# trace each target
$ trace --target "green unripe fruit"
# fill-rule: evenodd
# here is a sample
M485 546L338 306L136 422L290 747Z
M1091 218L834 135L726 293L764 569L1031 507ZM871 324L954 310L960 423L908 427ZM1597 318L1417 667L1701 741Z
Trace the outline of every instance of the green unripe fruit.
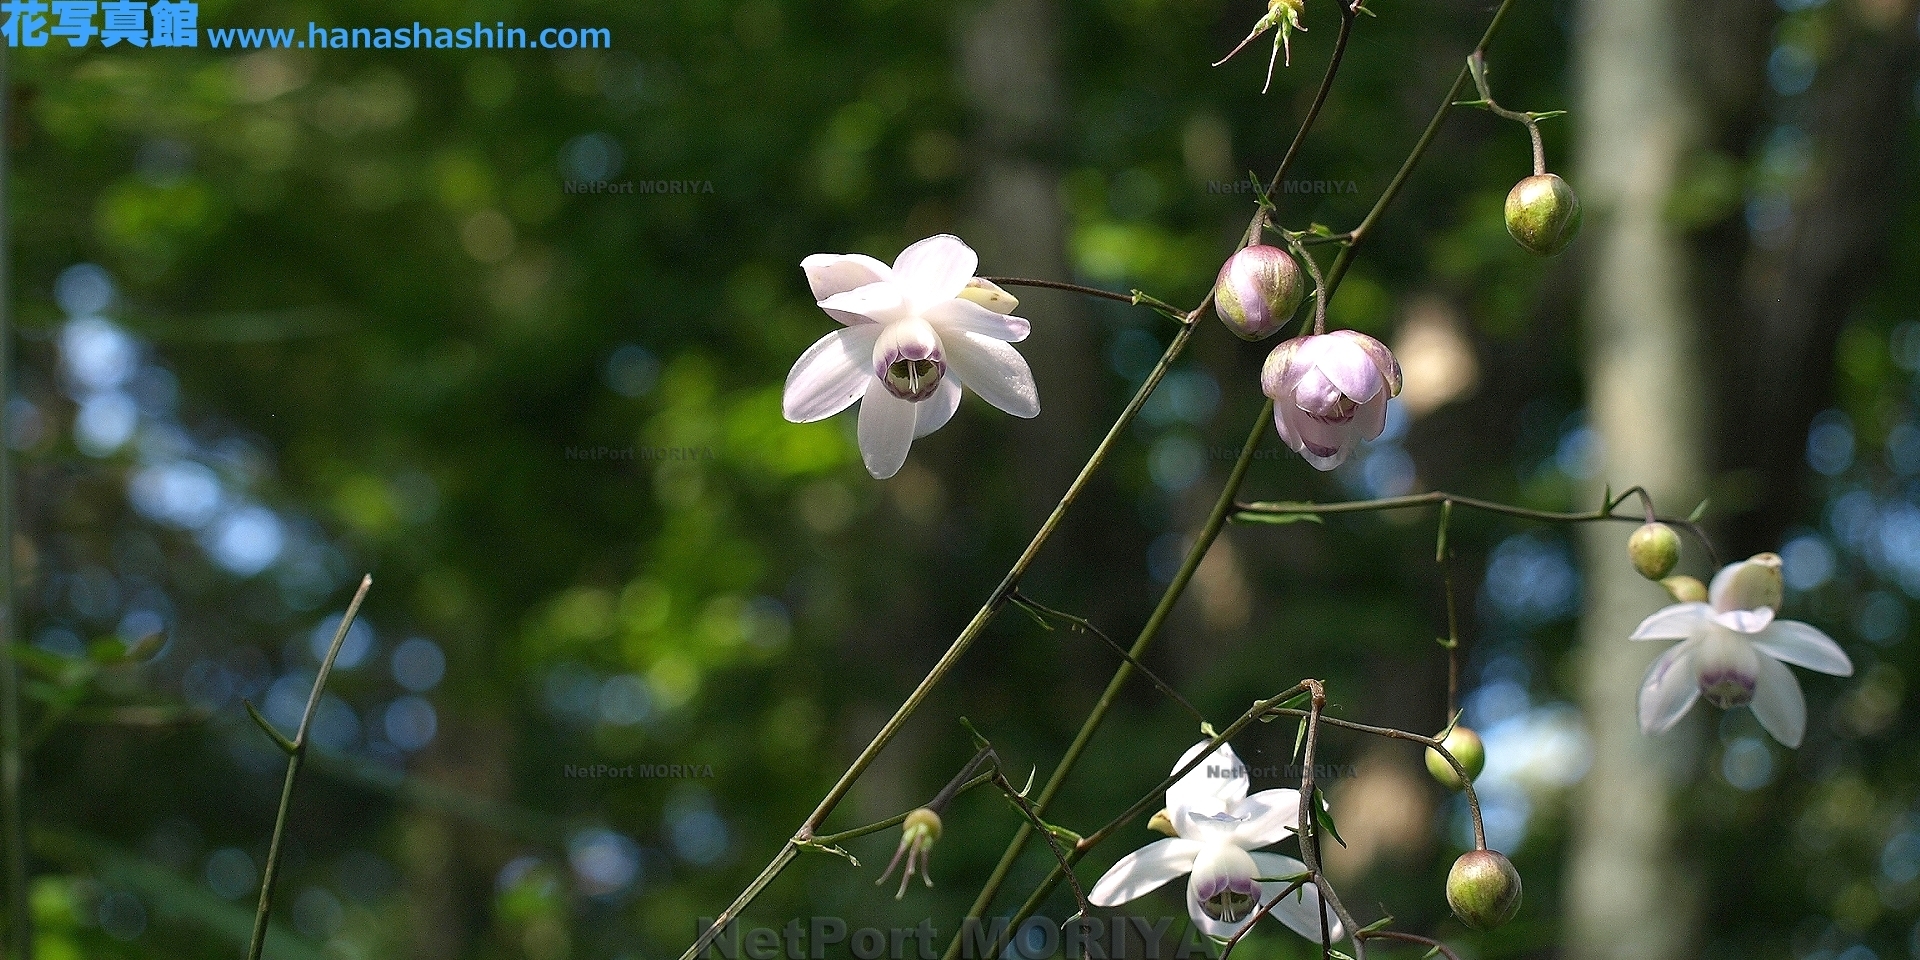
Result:
M1522 901L1522 884L1520 876L1508 858L1494 851L1482 849L1469 852L1458 858L1449 873L1446 885L1446 896L1453 913L1463 922L1476 929L1489 930L1504 925L1516 915Z
M1441 741L1446 750L1457 760L1467 773L1469 780L1476 779L1485 766L1485 752L1483 743L1476 733L1467 727L1456 725ZM1430 747L1425 751L1425 763L1431 775L1449 790L1460 791L1466 786L1444 755Z
M1650 580L1659 581L1667 577L1678 562L1681 546L1680 539L1673 529L1662 523L1652 522L1643 525L1631 535L1628 544L1628 552L1633 565L1640 574Z
M1505 220L1509 233L1521 246L1538 255L1549 256L1558 254L1572 241L1578 230L1581 208L1571 187L1555 174L1539 174L1522 179L1510 192L1505 202Z

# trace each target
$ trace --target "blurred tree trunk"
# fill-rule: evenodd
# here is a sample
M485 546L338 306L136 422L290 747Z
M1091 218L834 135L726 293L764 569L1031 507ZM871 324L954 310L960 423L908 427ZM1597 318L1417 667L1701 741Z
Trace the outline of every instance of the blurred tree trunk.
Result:
M1665 215L1693 145L1697 110L1682 74L1677 32L1682 6L1677 0L1584 0L1580 14L1575 115L1581 124L1574 182L1585 206L1586 228L1579 248L1586 261L1586 374L1591 422L1604 447L1602 477L1620 487L1643 484L1664 512L1690 510L1704 487L1703 392L1689 292L1689 259L1685 239ZM1678 868L1669 762L1686 730L1655 739L1640 734L1635 694L1659 645L1625 640L1640 618L1663 602L1661 590L1638 576L1624 556L1625 530L1610 525L1585 531L1585 613L1581 622L1582 702L1594 741L1594 761L1577 799L1567 881L1566 955L1577 960L1659 960L1690 957L1699 902Z

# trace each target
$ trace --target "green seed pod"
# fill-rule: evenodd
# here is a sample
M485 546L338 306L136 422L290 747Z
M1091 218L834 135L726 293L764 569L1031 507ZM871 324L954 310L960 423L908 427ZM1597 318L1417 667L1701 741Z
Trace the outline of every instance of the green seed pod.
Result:
M1446 884L1446 896L1452 911L1463 922L1476 929L1489 930L1503 925L1513 918L1522 903L1522 879L1508 858L1495 851L1482 849L1468 852L1457 859L1450 871Z
M1456 725L1441 742L1467 772L1469 781L1478 777L1485 765L1485 752L1483 743L1476 733L1467 727ZM1448 790L1459 791L1466 785L1441 753L1430 747L1425 752L1425 763L1431 775Z
M1707 602L1709 594L1706 586L1697 578L1681 575L1665 577L1660 582L1677 602Z
M1631 535L1628 544L1628 552L1633 565L1640 574L1650 580L1659 581L1667 577L1678 562L1681 546L1680 539L1674 530L1663 523L1655 522L1644 524Z
M1505 205L1505 220L1509 233L1521 246L1538 255L1551 256L1558 254L1569 244L1577 233L1580 219L1580 205L1571 187L1555 174L1539 174L1522 179L1508 195Z

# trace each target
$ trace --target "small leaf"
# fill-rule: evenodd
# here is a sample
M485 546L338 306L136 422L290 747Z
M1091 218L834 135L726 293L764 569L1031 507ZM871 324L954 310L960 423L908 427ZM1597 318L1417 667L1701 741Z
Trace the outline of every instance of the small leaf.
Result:
M1710 499L1703 499L1689 515L1688 522L1698 522L1705 515L1710 503Z
M1075 831L1049 823L1045 823L1047 830L1065 847L1072 849L1082 842L1083 837Z
M1308 727L1308 719L1304 717L1300 719L1297 731L1295 744L1293 750L1293 759L1298 761L1306 735Z
M1379 920L1362 928L1358 933L1363 935L1387 928L1393 923L1394 917L1390 916L1384 916Z
M962 716L959 720L960 724L969 732L973 740L976 751L988 749L991 743L982 735L977 730L966 717Z
M1347 846L1339 834L1335 824L1320 788L1316 785L1313 792L1315 813L1317 822L1324 829L1343 847Z
M1317 514L1309 513L1259 513L1242 510L1234 515L1234 519L1243 522L1277 525L1290 524L1303 521L1324 524L1323 518Z
M1202 736L1210 740L1216 738L1218 735L1210 721L1203 720L1200 725L1200 731Z
M1562 116L1568 115L1569 111L1563 110L1550 110L1552 111L1534 112L1529 113L1529 116L1536 121L1540 120L1556 118Z
M281 734L254 706L251 701L243 699L243 704L248 714L257 725L286 753L290 755L295 754L299 748L290 740Z
M1431 960L1431 958L1438 956L1441 952L1440 946L1436 945L1428 950L1423 956L1422 960Z
M857 858L848 851L838 845L824 844L815 840L809 840L798 843L799 847L821 853L835 855L845 858L853 867L857 868L861 866Z
M1019 597L1011 599L1015 606L1030 617L1034 622L1047 631L1054 631L1054 627L1039 611L1030 606Z

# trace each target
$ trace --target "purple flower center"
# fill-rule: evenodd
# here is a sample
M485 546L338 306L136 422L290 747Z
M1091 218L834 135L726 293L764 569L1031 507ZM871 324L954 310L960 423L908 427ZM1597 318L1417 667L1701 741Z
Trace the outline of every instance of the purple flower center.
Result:
M922 401L933 395L943 377L945 364L942 360L929 359L900 359L890 364L881 380L886 389L895 396L908 401Z
M1699 677L1699 686L1702 696L1709 702L1724 710L1749 703L1752 699L1757 681L1756 675L1729 668L1703 670Z

